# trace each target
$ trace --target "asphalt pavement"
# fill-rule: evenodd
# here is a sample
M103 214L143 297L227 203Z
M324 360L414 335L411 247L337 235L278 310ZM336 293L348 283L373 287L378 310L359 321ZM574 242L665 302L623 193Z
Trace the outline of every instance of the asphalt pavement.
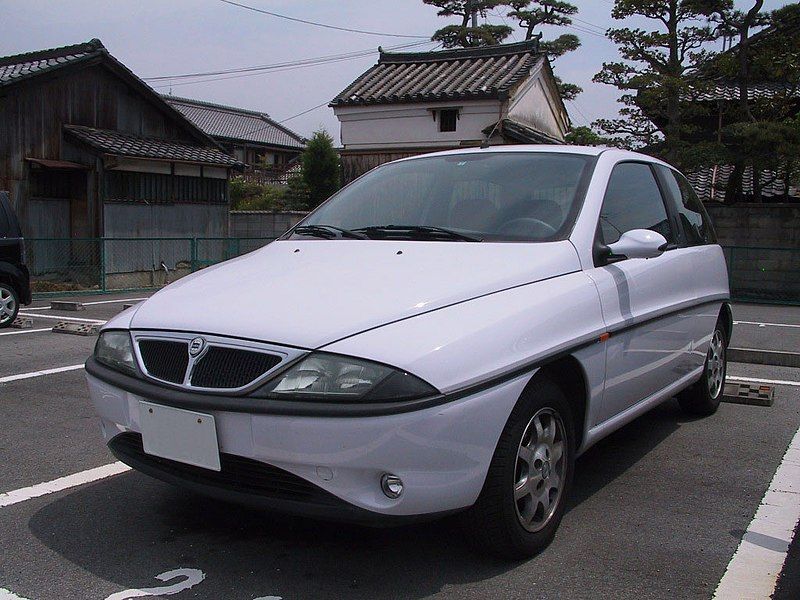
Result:
M723 404L717 414L707 419L687 419L672 400L653 410L599 443L578 460L573 497L553 545L532 560L504 564L472 550L454 519L423 525L378 530L268 514L195 496L132 471L0 507L0 595L1 599L130 598L149 590L149 596L226 599L301 598L710 598L744 535L800 422L800 369L731 364L730 376L780 381L772 408ZM83 371L77 369L0 383L0 466L0 495L115 462L104 446L87 394ZM81 364L97 339L35 331L53 326L52 310L25 310L35 316L31 332L0 337L0 379ZM800 308L735 306L734 319L756 323L800 324ZM753 325L754 333L737 324L733 343L782 343L794 328ZM775 598L796 598L800 553L794 541ZM58 315L103 321L119 311L122 303L106 303ZM77 298L88 303L142 297L130 295ZM48 302L37 301L33 308L45 308ZM769 327L769 337L758 338Z

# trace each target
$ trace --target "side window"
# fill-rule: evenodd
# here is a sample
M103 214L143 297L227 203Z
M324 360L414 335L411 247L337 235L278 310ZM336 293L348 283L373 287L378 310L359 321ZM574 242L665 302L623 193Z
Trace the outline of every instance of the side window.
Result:
M600 226L603 242L607 244L616 242L623 233L635 229L647 229L660 233L671 244L675 243L675 238L661 193L653 173L649 165L642 163L621 163L615 167L609 180L600 215Z
M684 232L686 245L691 246L717 243L706 211L687 179L682 175L670 169L661 167L666 179L671 190L677 201L678 216Z

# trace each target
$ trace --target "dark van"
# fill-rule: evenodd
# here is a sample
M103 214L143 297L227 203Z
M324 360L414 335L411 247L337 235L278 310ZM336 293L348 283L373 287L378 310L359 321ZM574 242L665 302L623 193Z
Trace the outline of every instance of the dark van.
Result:
M15 319L21 305L31 303L31 294L28 268L24 265L24 243L20 226L11 205L8 193L0 191L0 328L9 327Z

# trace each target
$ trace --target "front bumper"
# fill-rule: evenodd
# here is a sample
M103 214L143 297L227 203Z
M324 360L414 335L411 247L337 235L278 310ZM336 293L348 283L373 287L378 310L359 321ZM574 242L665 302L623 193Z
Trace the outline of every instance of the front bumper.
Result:
M276 469L297 490L307 484L309 497L293 497L267 489L252 489L242 476L230 471L230 478L213 478L210 473L154 458L130 448L140 430L139 401L161 402L158 393L147 394L147 389L163 389L148 382L122 377L91 360L87 364L87 376L92 403L101 420L103 434L112 451L124 462L147 474L225 499L274 508L287 512L362 522L403 520L455 511L473 505L481 491L495 447L505 423L531 374L529 373L470 396L412 411L371 416L364 412L354 416L346 412L333 417L310 414L273 414L264 411L263 400L242 397L230 405L231 398L182 392L182 400L193 400L214 416L222 461L252 461L247 468ZM387 498L380 489L380 478L385 472L400 476L405 486L399 499ZM254 404L251 412L242 402Z

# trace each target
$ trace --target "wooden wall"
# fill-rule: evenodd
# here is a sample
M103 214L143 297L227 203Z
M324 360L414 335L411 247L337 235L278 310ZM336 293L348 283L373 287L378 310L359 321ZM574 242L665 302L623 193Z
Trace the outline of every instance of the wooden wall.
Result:
M32 167L24 161L26 157L74 161L88 166L86 186L80 186L88 197L87 229L98 231L100 216L96 206L100 185L97 180L99 163L97 156L65 140L63 130L64 123L121 131L137 135L198 143L198 138L173 113L151 100L103 64L97 62L81 68L68 67L0 90L0 189L9 191L12 203L22 223L27 223L28 171Z

